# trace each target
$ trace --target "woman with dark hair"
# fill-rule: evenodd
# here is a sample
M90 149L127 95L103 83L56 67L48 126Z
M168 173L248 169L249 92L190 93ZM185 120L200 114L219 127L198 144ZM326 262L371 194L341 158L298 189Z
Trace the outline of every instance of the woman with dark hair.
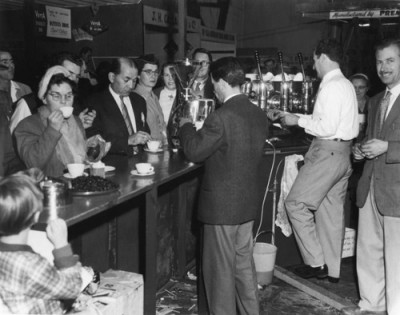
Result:
M74 99L75 84L62 73L54 74L48 71L42 79L39 85L38 97L44 104L38 108L37 113L26 118L20 122L15 130L15 134L18 153L28 168L32 167L36 167L42 170L46 176L50 176L57 177L62 175L67 164L72 163L82 163L86 158L86 139L83 125L79 117L72 115L72 106Z

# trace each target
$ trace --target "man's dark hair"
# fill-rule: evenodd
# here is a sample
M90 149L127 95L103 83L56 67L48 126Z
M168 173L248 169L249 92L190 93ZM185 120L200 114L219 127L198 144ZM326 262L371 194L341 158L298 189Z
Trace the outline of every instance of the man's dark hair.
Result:
M155 66L159 67L159 61L153 54L150 54L142 56L135 60L137 64L139 74L141 73L143 69L146 64L157 65Z
M92 48L91 48L87 46L86 46L82 48L81 49L79 55L82 56L82 55L87 53L90 52L92 53L93 52Z
M57 54L55 60L55 65L62 65L63 61L67 60L75 64L80 67L82 66L82 60L77 56L71 53L67 52L61 52Z
M393 46L397 46L400 52L400 39L398 38L388 38L381 41L375 45L375 53L379 50L383 50L383 49L393 45Z
M198 48L194 50L192 54L192 59L194 59L196 54L199 53L207 54L210 62L212 62L213 61L211 53L206 49L204 48Z
M117 75L121 73L121 67L122 63L126 63L127 64L131 67L138 69L138 66L134 60L128 58L120 57L121 58L116 58L112 60L109 71L110 72L115 73L113 74Z
M211 75L214 81L218 81L222 79L227 82L230 86L234 87L239 86L243 84L245 80L245 75L244 71L237 58L233 57L225 57L219 59L212 63L211 62L210 71Z
M336 62L340 65L341 64L343 60L344 54L342 46L337 40L331 38L327 39L324 39L319 41L314 51L315 55L319 57L322 53L328 56L330 60Z

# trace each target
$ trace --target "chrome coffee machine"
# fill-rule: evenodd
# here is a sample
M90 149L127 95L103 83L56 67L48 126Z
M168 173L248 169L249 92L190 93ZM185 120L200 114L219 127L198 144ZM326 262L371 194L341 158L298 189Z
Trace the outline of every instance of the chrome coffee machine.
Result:
M215 110L215 101L212 99L207 99L197 98L192 89L193 84L198 75L201 65L199 62L185 58L187 59L175 61L173 67L170 72L174 75L177 88L177 99L178 105L172 114L172 123L168 126L169 142L172 147L179 147L178 130L179 132L179 118L189 118L193 123L197 129L201 127L208 115Z
M258 80L247 80L242 87L242 92L247 95L248 95L250 100L264 110L277 109L288 112L306 114L311 114L313 109L314 99L317 88L317 83L313 81L307 80L304 69L302 53L298 53L297 55L302 72L294 76L294 80L289 78L284 72L283 65L283 57L282 52L278 52L278 58L281 70L281 74L264 79L261 70L258 52L255 52L255 57L258 73Z

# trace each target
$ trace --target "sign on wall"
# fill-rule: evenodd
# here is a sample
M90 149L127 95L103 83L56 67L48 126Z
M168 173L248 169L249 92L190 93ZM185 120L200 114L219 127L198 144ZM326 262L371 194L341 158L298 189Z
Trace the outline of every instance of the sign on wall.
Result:
M163 27L168 27L172 25L176 28L178 23L178 15L176 14L171 15L168 11L165 10L144 5L143 8L143 18L145 24L153 25ZM186 21L187 32L196 32L196 33L200 32L201 21L200 19L187 16Z
M338 19L342 19L363 18L388 18L399 17L400 15L400 10L398 9L373 9L371 10L365 10L343 11L333 11L329 12L329 19L333 20Z
M47 27L47 31L46 35L49 37L61 38L66 39L71 39L71 13L70 9L58 8L59 7L46 6Z

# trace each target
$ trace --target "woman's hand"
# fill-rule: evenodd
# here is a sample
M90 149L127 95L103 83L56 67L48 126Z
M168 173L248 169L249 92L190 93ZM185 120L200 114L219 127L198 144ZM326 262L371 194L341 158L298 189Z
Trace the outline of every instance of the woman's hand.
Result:
M89 112L89 110L87 107L86 109L82 111L79 115L79 117L82 123L84 128L86 129L91 127L96 116L96 112L97 111L93 110Z
M58 131L60 131L64 121L64 117L61 111L60 110L56 110L56 111L51 112L49 116L48 117L48 124L53 128Z

